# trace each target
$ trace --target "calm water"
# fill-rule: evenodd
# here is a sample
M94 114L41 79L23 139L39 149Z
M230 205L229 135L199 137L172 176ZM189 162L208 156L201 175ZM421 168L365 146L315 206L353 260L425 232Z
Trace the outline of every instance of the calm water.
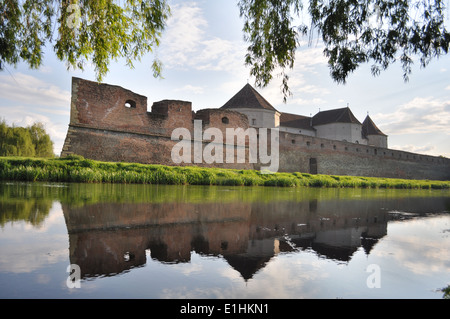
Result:
M450 285L450 191L444 191L262 188L252 187L217 187L22 183L0 183L0 298L391 298L443 298L442 289ZM76 265L80 268L71 275L74 280L69 280L68 265Z

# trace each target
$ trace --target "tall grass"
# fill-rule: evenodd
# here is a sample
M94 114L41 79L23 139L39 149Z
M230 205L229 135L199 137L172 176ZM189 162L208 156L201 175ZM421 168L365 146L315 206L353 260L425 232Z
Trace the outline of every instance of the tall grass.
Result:
M324 175L313 175L299 172L289 173L264 174L255 170L242 170L194 167L179 167L159 165L148 165L133 163L123 163L103 162L86 159L80 156L70 156L64 158L44 159L9 157L0 157L0 180L29 181L67 182L90 183L126 183L149 184L200 185L258 186L295 187L303 186L308 187L371 188L418 189L450 189L450 181L407 180L401 179Z

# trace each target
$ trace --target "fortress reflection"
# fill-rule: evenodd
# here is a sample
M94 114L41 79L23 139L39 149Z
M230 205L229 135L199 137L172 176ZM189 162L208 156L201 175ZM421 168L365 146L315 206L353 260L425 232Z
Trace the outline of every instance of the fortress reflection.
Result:
M448 199L427 198L387 199L346 199L324 200L316 199L297 202L287 201L260 202L202 203L171 202L165 203L100 203L81 206L62 205L70 240L70 263L79 265L84 279L100 276L112 276L146 264L146 250L152 259L165 263L177 263L190 262L191 252L225 259L245 280L249 279L271 259L281 253L297 253L303 250L313 251L320 256L340 262L349 262L360 246L368 255L380 239L387 235L387 224L391 219L406 218L400 213L391 213L401 210L417 214L445 211Z

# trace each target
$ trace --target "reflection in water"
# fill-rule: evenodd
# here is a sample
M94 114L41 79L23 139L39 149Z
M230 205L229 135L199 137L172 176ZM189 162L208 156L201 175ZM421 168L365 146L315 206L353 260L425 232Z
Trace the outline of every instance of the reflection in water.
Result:
M68 229L70 245L70 262L80 266L83 278L114 275L146 264L146 250L153 259L165 263L189 263L192 251L202 255L223 257L246 281L267 264L269 260L279 253L289 253L304 250L313 251L320 256L342 263L348 263L360 246L368 256L378 240L387 234L387 223L391 220L411 217L410 213L419 214L445 211L449 199L387 197L361 200L357 198L321 198L316 196L309 200L237 201L187 202L183 201L127 203L98 203L83 205L62 204L62 208Z
M227 296L243 298L353 297L368 296L373 298L430 296L437 299L435 291L448 285L449 256L448 251L450 222L449 215L441 213L450 211L449 191L279 188L257 187L218 187L87 184L0 183L0 298L70 297L177 297L220 297ZM82 289L69 289L66 285L68 264L79 264L83 280ZM382 268L382 289L368 289L366 266L374 263Z

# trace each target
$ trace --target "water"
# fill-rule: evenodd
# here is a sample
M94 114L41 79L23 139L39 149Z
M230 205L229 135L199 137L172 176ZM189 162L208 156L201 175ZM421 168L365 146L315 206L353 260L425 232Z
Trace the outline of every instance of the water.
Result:
M259 187L222 187L24 183L0 183L0 298L288 298L444 298L441 289L450 285L450 191L279 188ZM68 265L78 265L79 271L69 274Z

